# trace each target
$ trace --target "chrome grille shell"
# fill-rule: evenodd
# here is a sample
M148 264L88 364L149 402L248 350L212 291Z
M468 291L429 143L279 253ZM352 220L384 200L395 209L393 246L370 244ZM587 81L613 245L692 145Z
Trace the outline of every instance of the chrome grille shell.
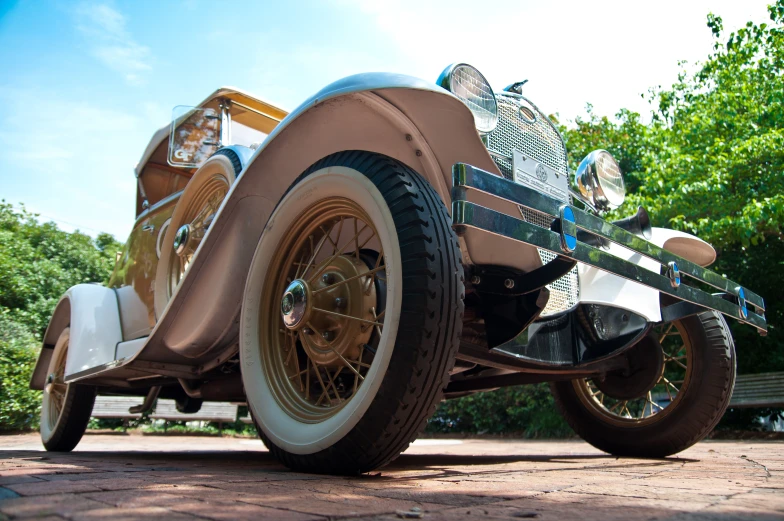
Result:
M495 130L488 134L488 148L497 154L494 159L505 178L513 180L511 156L513 148L519 150L535 160L565 175L568 173L566 149L562 136L547 116L525 97L511 93L496 93L498 108L498 123ZM535 116L533 123L525 117L528 112Z
M533 159L563 174L568 175L566 148L561 135L547 116L525 97L513 93L503 92L496 94L498 106L498 123L496 129L487 135L487 145L492 154L494 160L505 178L514 180L512 164L512 152L515 148ZM579 302L579 281L576 265L570 272L547 286L550 292L550 300L540 316L547 317L573 309ZM527 222L549 229L552 218L539 212L519 207L522 218ZM543 264L551 261L556 255L539 248L539 254Z

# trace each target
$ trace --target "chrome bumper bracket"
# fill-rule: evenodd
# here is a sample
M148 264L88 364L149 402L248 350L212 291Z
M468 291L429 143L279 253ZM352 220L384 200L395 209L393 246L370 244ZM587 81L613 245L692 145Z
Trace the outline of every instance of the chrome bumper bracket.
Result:
M524 186L466 164L458 163L453 168L452 213L453 225L459 234L467 227L478 229L547 250L559 255L636 282L682 300L717 311L753 326L762 334L766 334L765 304L761 297L726 278L657 246L600 218ZM554 223L551 229L544 228L479 205L468 200L470 190L476 190L553 217ZM657 261L663 267L659 273L646 269L579 240L576 230L581 230L610 241ZM712 294L695 287L681 283L684 276L718 289L722 293Z

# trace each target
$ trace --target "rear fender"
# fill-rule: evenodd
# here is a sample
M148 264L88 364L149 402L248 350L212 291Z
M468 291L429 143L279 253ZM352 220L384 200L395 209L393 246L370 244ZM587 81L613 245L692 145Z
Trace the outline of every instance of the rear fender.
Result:
M66 381L74 379L81 373L90 371L114 361L117 344L123 340L117 299L114 290L97 284L79 284L69 289L57 304L44 336L42 348L31 379L30 388L43 390L53 350L59 336L66 327L70 327L70 339L66 363L65 377Z

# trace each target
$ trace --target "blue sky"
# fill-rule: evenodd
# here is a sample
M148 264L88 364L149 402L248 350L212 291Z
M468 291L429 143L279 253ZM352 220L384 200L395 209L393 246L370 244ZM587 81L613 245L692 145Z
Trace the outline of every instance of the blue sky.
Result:
M446 65L459 60L478 66L496 89L527 77L526 94L544 110L569 121L584 113L585 103L592 103L597 113L611 115L623 107L645 112L647 103L641 97L651 86L672 84L679 70L678 60L698 61L711 50L711 35L704 22L709 10L723 17L728 31L750 20L765 21L767 0L664 0L657 2L553 2L531 1L503 2L401 0L397 1L325 0L316 2L212 1L193 0L50 2L0 0L0 197L15 205L21 203L69 231L76 228L91 234L106 230L124 242L134 220L135 182L132 171L153 132L168 122L173 106L195 104L221 85L237 86L290 110L325 85L348 74L371 71L399 72L434 80Z

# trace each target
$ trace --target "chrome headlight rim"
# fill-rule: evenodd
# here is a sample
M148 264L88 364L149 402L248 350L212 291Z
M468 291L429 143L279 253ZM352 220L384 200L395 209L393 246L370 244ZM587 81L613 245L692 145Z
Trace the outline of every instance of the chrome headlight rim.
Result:
M601 210L607 210L618 208L625 201L625 185L620 167L616 159L607 151L603 149L597 149L588 154L579 165L575 177L575 183L580 194L585 200L590 201L595 208ZM614 188L607 176L607 168L602 162L611 161L610 167L617 172L617 183Z
M436 81L437 84L450 92L466 105L472 113L474 117L475 126L480 134L488 134L495 130L498 123L498 104L495 93L487 80L481 72L475 67L466 63L454 63L445 68ZM463 70L465 70L472 74L476 75L486 89L485 94L489 94L490 108L482 107L475 103L479 107L487 111L489 118L488 124L482 124L477 116L477 112L469 105L470 100L455 91L459 86L455 80L455 75Z

